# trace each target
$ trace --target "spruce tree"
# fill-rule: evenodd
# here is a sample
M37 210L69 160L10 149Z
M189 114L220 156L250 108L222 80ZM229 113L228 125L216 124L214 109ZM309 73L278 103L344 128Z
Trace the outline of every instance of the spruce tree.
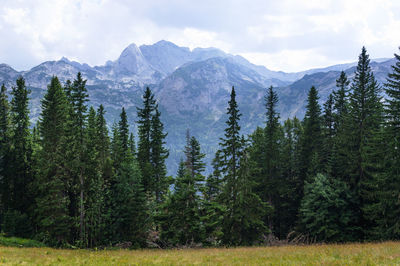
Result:
M110 206L109 211L111 234L110 238L112 242L130 241L137 247L144 247L148 232L148 209L139 166L132 154L128 142L129 135L126 111L123 109L120 116L119 124L112 129L114 133L112 147L114 159L119 160L118 162L114 161L115 173L110 185Z
M66 193L67 187L67 181L64 158L64 144L66 140L65 133L68 113L67 106L67 100L62 87L57 77L53 77L47 91L42 100L42 111L39 126L41 148L37 154L39 167L36 179L35 186L37 190L35 214L40 233L38 237L44 239L50 244L56 245L65 243L69 241L70 226L72 220L68 212L69 200Z
M85 204L85 211L86 241L85 246L93 247L99 244L105 227L105 219L104 215L105 211L105 185L101 169L102 169L99 158L99 154L102 148L98 146L99 141L98 140L96 120L96 112L93 107L90 107L87 121L86 140L86 155L85 176L86 180L85 185L85 193L86 197Z
M369 210L376 200L376 184L374 180L377 178L376 173L381 164L382 154L377 154L381 151L380 144L380 133L382 121L382 106L379 95L379 88L371 70L369 57L364 46L361 52L356 70L355 76L351 85L349 113L347 128L348 132L348 140L346 144L348 148L349 176L348 183L350 184L350 188L354 191L358 201L358 206L354 208L355 214L358 218L358 223L364 227L364 232L368 233L368 230L374 223L369 214Z
M319 241L328 241L343 242L352 240L354 231L352 227L354 218L350 203L353 198L354 198L348 185L342 181L333 179L319 173L314 178L312 182L306 182L304 188L304 198L302 199L300 211L300 225L303 226L305 233L312 239Z
M151 162L151 136L152 118L155 108L155 102L154 96L148 86L144 92L143 99L143 108L137 108L138 126L138 135L139 139L138 146L138 160L142 175L145 192L150 195L154 189L155 185L152 179L153 174L153 170Z
M219 161L215 163L217 169L222 176L222 183L223 185L220 200L225 209L225 217L222 222L222 242L228 245L238 245L249 244L260 239L264 233L268 231L265 227L262 218L265 213L265 206L260 199L254 192L254 181L250 178L249 169L251 169L250 162L247 158L247 153L245 154L245 142L244 138L240 136L240 129L239 122L241 115L236 100L236 93L234 87L232 87L229 104L227 112L229 118L226 122L225 137L220 139L220 151L217 152ZM243 159L244 153L246 157Z
M155 199L156 203L161 203L164 199L166 195L170 185L171 181L167 176L167 171L165 161L168 158L169 154L168 150L164 147L165 143L165 139L167 135L164 131L164 126L160 119L161 114L158 110L158 106L156 105L154 114L151 121L151 130L150 134L151 140L150 144L151 146L150 161L152 165L152 178L154 186L154 191Z
M162 206L162 212L160 216L161 232L161 236L162 240L174 246L181 245L189 245L189 246L203 242L204 230L200 217L201 213L200 214L199 181L192 176L191 169L186 166L184 161L181 161L179 167L177 175L174 184L174 191Z
M1 196L0 213L0 217L3 217L4 212L8 207L8 201L10 196L9 177L8 167L7 167L9 159L10 143L10 108L7 95L7 90L4 84L1 86L0 97L0 179L0 190Z
M386 124L386 132L385 137L387 142L385 152L386 156L384 158L386 163L379 184L380 189L379 200L375 207L378 211L376 219L378 232L381 237L387 239L398 239L400 236L400 222L398 218L400 215L400 203L399 199L400 183L400 55L395 54L395 63L392 67L392 72L388 74L387 82L385 85L385 91L387 96L385 108Z
M10 152L11 157L9 166L12 171L9 178L9 187L10 191L9 204L9 208L16 210L22 213L26 213L33 202L31 195L28 189L32 179L31 166L31 154L32 156L31 140L28 103L29 99L30 90L25 87L25 80L20 76L16 81L17 86L12 88L11 113L12 126L11 135L11 142L12 148Z
M85 190L86 182L84 173L85 171L85 158L86 150L85 135L87 123L87 106L88 96L86 86L86 80L83 79L82 75L79 71L76 78L73 82L71 88L71 96L73 112L73 128L76 135L74 144L76 153L75 162L75 172L78 179L79 185L78 184L79 190L79 236L81 244L86 243L87 239L86 240L85 215Z
M301 142L300 173L300 177L303 182L308 179L316 175L316 173L321 171L320 159L321 155L322 139L322 129L321 108L318 102L319 97L316 89L313 85L308 93L308 97L305 117L303 121L304 127L304 132L302 136Z

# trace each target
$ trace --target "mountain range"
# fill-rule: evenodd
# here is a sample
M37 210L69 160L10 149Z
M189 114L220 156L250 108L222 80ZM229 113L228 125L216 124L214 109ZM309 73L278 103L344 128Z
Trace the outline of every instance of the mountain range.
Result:
M168 135L166 142L171 154L167 162L169 174L174 174L181 157L187 128L199 140L205 153L208 165L218 147L218 142L225 126L227 104L231 87L235 86L239 108L242 114L241 120L242 134L249 134L258 126L263 126L265 118L264 97L267 87L274 86L280 98L278 108L281 120L295 116L302 118L304 114L308 91L312 85L317 87L322 104L335 88L335 82L343 69L351 79L354 75L356 62L293 73L270 70L264 66L254 65L241 56L229 54L215 48L198 48L191 50L185 47L180 47L168 41L160 41L154 44L138 46L134 44L127 46L116 61L108 61L102 66L91 66L63 58L57 61L47 61L26 71L17 71L6 64L0 64L0 83L4 83L9 89L14 86L16 78L21 75L25 78L27 86L31 89L30 104L32 125L36 122L40 112L40 101L53 75L57 75L61 82L74 79L79 71L87 81L90 103L95 107L103 104L107 112L106 117L110 126L119 119L120 108L125 107L133 130L135 133L136 107L141 106L143 90L148 85L155 94ZM378 59L371 62L372 69L379 83L383 85L395 59Z

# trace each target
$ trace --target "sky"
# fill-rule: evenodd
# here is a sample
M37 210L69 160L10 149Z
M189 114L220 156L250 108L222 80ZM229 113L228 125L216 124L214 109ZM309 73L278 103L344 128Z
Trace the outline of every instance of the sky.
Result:
M253 63L265 66L270 69L291 72L356 61L363 44L372 58L388 58L399 52L400 40L400 0L237 0L78 0L0 0L0 63L6 63L18 70L27 70L47 60L57 60L64 56L72 60L91 65L103 65L108 60L116 60L124 48L133 42L138 45L155 43L160 40L168 40L178 45L191 48L202 47L215 47L229 53L241 55Z

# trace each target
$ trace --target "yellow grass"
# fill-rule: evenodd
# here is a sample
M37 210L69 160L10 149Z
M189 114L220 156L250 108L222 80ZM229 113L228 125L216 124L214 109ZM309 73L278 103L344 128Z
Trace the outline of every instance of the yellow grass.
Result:
M63 250L47 248L28 248L0 247L0 264L19 265L103 265L400 265L400 242L384 242L386 243L365 244L327 245L297 246L267 247L232 248L227 249L221 248L174 250L124 250L102 251L76 250Z

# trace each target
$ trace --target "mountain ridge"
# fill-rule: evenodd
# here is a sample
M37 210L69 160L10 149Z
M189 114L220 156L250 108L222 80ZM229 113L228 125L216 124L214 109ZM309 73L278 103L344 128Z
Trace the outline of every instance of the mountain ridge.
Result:
M77 72L81 72L87 83L91 104L96 107L103 103L107 112L106 117L109 125L118 120L120 109L126 107L132 130L136 133L136 107L141 106L141 98L144 87L151 86L162 112L162 120L168 133L167 144L171 155L168 161L169 173L174 173L182 153L187 127L199 139L203 149L207 154L207 163L211 161L225 125L226 111L230 88L235 85L240 110L243 114L241 122L243 134L251 133L257 126L262 126L264 119L264 97L267 86L274 86L280 98L278 108L282 120L294 116L301 118L304 114L304 110L308 89L315 84L320 94L321 104L335 87L335 81L343 68L351 79L355 63L338 65L295 73L288 73L270 70L265 67L252 64L243 57L228 54L216 48L198 48L191 50L186 47L180 47L170 42L161 41L151 45L140 45L132 44L125 48L116 60L107 62L101 66L94 66L70 60L64 57L56 61L46 61L26 71L18 71L5 64L0 64L0 83L4 83L9 88L15 84L15 79L21 74L26 80L26 84L32 91L30 104L32 123L35 123L40 113L40 101L53 74L58 76L61 82L75 78ZM393 59L370 63L379 83L384 82Z

